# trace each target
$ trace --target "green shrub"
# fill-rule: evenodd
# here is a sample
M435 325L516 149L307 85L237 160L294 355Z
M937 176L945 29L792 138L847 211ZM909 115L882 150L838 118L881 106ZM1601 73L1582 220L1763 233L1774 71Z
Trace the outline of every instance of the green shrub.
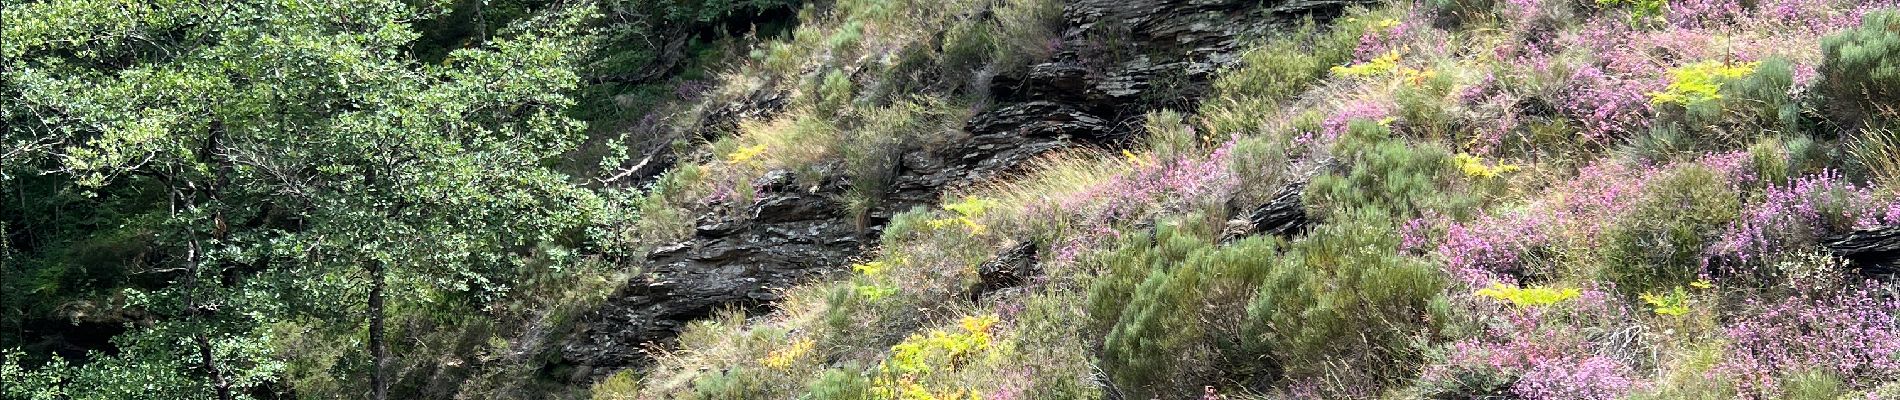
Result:
M1632 161L1656 164L1670 163L1675 155L1691 153L1699 144L1688 136L1677 124L1656 124L1647 132L1638 135L1617 151Z
M815 380L810 385L808 398L812 400L865 400L872 399L872 381L854 367L847 366L846 368L835 368L827 369Z
M1771 137L1763 137L1747 150L1750 156L1750 166L1758 180L1756 189L1762 189L1769 185L1788 185L1791 179L1820 172L1827 167L1828 158L1824 148L1816 144L1814 140L1805 136L1796 136L1791 138Z
M984 66L997 48L995 26L982 19L968 18L957 22L944 33L941 53L945 71L953 73L968 74Z
M1372 121L1359 120L1351 122L1332 152L1345 165L1344 170L1313 178L1303 200L1322 217L1358 208L1379 208L1399 219L1408 219L1427 211L1441 212L1447 215L1462 216L1475 204L1476 198L1467 191L1447 190L1447 184L1460 176L1450 153L1436 146L1413 147L1402 140L1393 138L1389 128Z
M1745 123L1789 133L1797 132L1801 127L1803 108L1789 94L1794 86L1794 65L1786 59L1777 57L1764 60L1757 64L1754 72L1745 78L1731 82L1725 87L1733 94L1734 99L1724 106L1739 114Z
M1212 137L1253 134L1268 131L1277 120L1275 113L1265 111L1279 109L1280 104L1302 94L1328 74L1331 68L1350 62L1362 34L1381 19L1370 18L1364 10L1348 10L1348 16L1329 20L1330 27L1322 31L1317 23L1309 19L1296 30L1283 36L1274 36L1243 53L1238 67L1222 72L1212 85L1212 92L1198 114L1206 120Z
M1377 207L1349 210L1292 245L1278 259L1246 311L1245 323L1249 347L1268 356L1289 377L1327 376L1350 381L1365 379L1364 383L1388 384L1408 377L1414 364L1424 359L1418 345L1438 331L1437 325L1448 318L1434 314L1431 304L1447 286L1447 280L1434 265L1399 252L1400 239L1393 221L1398 219Z
M838 27L831 35L826 38L826 46L832 53L832 57L836 60L841 61L850 59L846 55L856 49L863 39L863 24L856 20L851 20Z
M1900 102L1900 11L1883 10L1866 13L1859 26L1827 36L1822 40L1823 62L1820 68L1821 79L1819 87L1838 123L1857 127L1867 118L1878 113L1894 113L1893 107Z
M1162 248L1140 239L1128 241L1109 257L1109 263L1133 266L1125 271L1148 267L1146 275L1123 304L1094 303L1101 307L1120 306L1119 312L1096 314L1099 319L1110 314L1118 315L1107 330L1102 359L1104 368L1124 394L1139 398L1168 393L1190 392L1222 372L1246 377L1253 360L1241 353L1240 334L1229 325L1210 322L1238 320L1253 287L1268 274L1278 244L1268 237L1253 237L1222 247L1201 237L1176 232L1176 226L1162 226L1157 234L1169 246ZM1156 257L1156 252L1176 252Z
M1698 164L1677 168L1651 183L1629 211L1605 231L1603 247L1604 265L1603 277L1627 293L1637 294L1684 285L1696 279L1705 250L1740 213L1740 195L1717 173Z
M848 138L838 150L843 158L850 187L845 195L847 209L863 223L863 216L870 210L879 205L890 185L896 178L899 158L904 150L922 140L918 137L941 131L938 127L950 114L944 102L930 98L921 98L910 101L903 101L884 107L871 108L861 112L861 126L846 134Z
M1074 291L1043 291L1023 301L1022 312L1017 316L1016 327L1009 344L1021 359L1037 361L1028 365L1029 385L1024 391L1024 399L1086 399L1103 397L1098 385L1094 384L1098 362L1091 350L1096 346L1095 338L1101 337L1086 330L1086 324L1076 324L1088 318L1083 307L1086 303L1085 294Z
M1242 204L1258 204L1267 201L1285 186L1288 166L1291 162L1288 152L1290 145L1290 136L1265 135L1239 139L1232 150L1229 169L1235 176L1246 177L1238 182L1239 186L1234 198Z
M1723 362L1726 355L1720 342L1709 341L1695 345L1673 356L1674 360L1666 364L1666 369L1656 379L1656 383L1651 390L1635 392L1629 397L1633 400L1692 400L1738 398L1736 376L1715 371Z
M693 385L693 391L683 398L698 400L734 400L764 398L772 397L763 378L759 376L757 372L747 367L735 367L725 371L706 373L695 379Z
M1243 53L1240 68L1224 72L1214 84L1215 98L1262 98L1276 101L1285 99L1297 94L1327 75L1330 68L1350 61L1360 36L1374 21L1363 16L1338 18L1330 28L1321 30L1316 22L1308 20L1297 30L1287 36L1275 38Z
M1089 291L1089 314L1093 319L1092 331L1104 333L1111 331L1127 307L1136 289L1154 271L1165 271L1186 258L1189 253L1206 247L1208 240L1203 238L1212 234L1202 227L1171 225L1158 228L1154 235L1134 235L1121 243L1114 252L1101 256L1098 262L1102 264L1103 272L1091 285Z
M1771 58L1764 61L1738 64L1710 61L1691 64L1670 70L1671 82L1666 90L1650 93L1656 116L1650 135L1638 139L1633 148L1647 160L1669 160L1673 155L1732 150L1755 140L1762 133L1798 134L1806 129L1804 105L1788 95L1793 86L1793 67L1789 61L1779 58Z
M1789 165L1790 159L1789 154L1782 141L1775 138L1764 138L1748 149L1751 168L1764 185L1782 185L1787 183L1794 174L1794 168Z
M1670 70L1670 83L1665 90L1648 94L1657 115L1652 127L1683 138L1668 150L1677 152L1694 152L1728 150L1755 139L1754 135L1761 132L1792 132L1800 128L1802 109L1788 94L1793 84L1791 63L1783 59L1776 58L1758 62L1734 63L1711 61L1693 63Z
M1631 23L1642 23L1662 18L1667 5L1667 0L1594 0L1597 5L1605 7L1614 7L1627 9Z
M849 77L841 70L834 69L827 72L823 75L816 89L816 95L811 97L815 102L815 110L821 114L831 116L841 115L846 112L853 96L853 84Z

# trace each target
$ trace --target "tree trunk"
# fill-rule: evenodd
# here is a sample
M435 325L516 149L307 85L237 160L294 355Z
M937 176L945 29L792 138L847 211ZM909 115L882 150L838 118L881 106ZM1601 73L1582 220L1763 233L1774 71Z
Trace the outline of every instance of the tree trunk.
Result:
M370 313L368 346L372 358L373 368L371 379L371 398L375 400L387 400L388 388L384 339L384 269L380 260L372 259L368 267L371 280L371 285L368 302L369 312Z
M202 323L204 319L203 308L197 301L198 282L201 274L202 251L195 228L188 228L187 251L185 259L186 276L183 285L182 305L188 321ZM229 383L223 376L216 363L212 346L205 332L207 326L201 325L193 329L192 337L198 354L199 367L207 374L219 400L232 400L233 396ZM190 204L192 208L198 207L196 193L186 194L168 179L165 178L171 195L170 212L172 217L177 218L180 201ZM212 135L215 139L216 127Z
M215 364L211 345L208 338L204 334L200 333L194 338L197 344L202 365L202 367L208 371L212 380L218 396L219 400L233 400L233 393L228 381L222 375L221 371Z

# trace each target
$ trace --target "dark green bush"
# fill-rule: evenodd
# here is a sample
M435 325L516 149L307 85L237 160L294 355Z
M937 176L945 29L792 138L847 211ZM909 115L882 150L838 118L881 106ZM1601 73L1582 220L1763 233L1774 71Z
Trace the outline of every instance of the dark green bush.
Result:
M1459 176L1450 153L1437 146L1414 147L1399 139L1393 138L1390 129L1372 121L1358 120L1351 122L1332 152L1344 166L1344 170L1315 177L1307 189L1304 201L1321 216L1338 214L1346 210L1369 207L1382 209L1399 219L1408 219L1430 210L1460 217L1475 204L1476 198L1465 191L1447 190L1448 184Z
M945 71L961 74L968 74L984 66L997 49L996 26L987 20L971 18L958 21L944 32L942 48L942 62Z
M1201 237L1179 233L1174 226L1164 226L1158 236L1167 245L1157 246L1147 240L1130 240L1107 258L1110 264L1124 264L1124 272L1147 267L1147 274L1124 304L1096 303L1099 308L1121 308L1095 315L1119 314L1108 329L1102 358L1105 369L1124 394L1139 398L1168 393L1190 392L1224 372L1243 376L1251 362L1241 351L1239 332L1221 321L1237 321L1250 292L1270 270L1278 244L1268 237L1253 237L1222 247Z
M1290 377L1330 376L1349 380L1368 379L1364 384L1388 384L1408 377L1410 366L1423 359L1418 345L1438 332L1437 325L1448 318L1435 315L1431 303L1447 287L1447 280L1434 265L1398 251L1400 239L1393 221L1399 220L1378 207L1367 207L1344 212L1337 221L1322 225L1279 257L1247 309L1245 324L1249 347L1266 355Z
M1822 40L1824 60L1820 68L1821 79L1819 86L1821 94L1825 96L1836 123L1851 126L1861 126L1865 119L1879 113L1893 113L1895 105L1900 105L1900 11L1884 10L1866 13L1860 25L1828 36Z
M1105 333L1113 329L1130 302L1138 286L1142 284L1153 271L1167 271L1187 257L1189 253L1208 247L1207 232L1196 232L1195 228L1176 225L1168 225L1156 229L1154 235L1134 235L1120 244L1114 252L1101 256L1098 260L1104 268L1103 274L1095 279L1089 290L1089 314L1093 320L1092 331Z
M1603 245L1604 277L1626 293L1641 293L1686 284L1697 278L1705 250L1738 215L1740 210L1739 194L1716 172L1697 164L1675 169L1650 184L1629 211L1606 230Z
M1802 105L1789 95L1794 85L1792 62L1782 58L1770 58L1759 63L1752 75L1726 85L1734 97L1727 106L1739 114L1745 122L1762 127L1787 132L1793 132L1799 129L1802 121Z
M1446 288L1446 280L1434 265L1401 253L1394 218L1380 206L1354 206L1335 215L1338 219L1290 246L1270 237L1252 237L1224 245L1211 241L1214 234L1192 217L1189 222L1160 224L1151 235L1134 235L1097 260L1106 270L1093 283L1088 299L1093 331L1103 335L1102 369L1122 394L1135 398L1191 392L1209 383L1269 384L1285 377L1347 376L1393 383L1410 375L1405 369L1372 367L1420 360L1415 343L1436 333L1442 312L1429 305Z

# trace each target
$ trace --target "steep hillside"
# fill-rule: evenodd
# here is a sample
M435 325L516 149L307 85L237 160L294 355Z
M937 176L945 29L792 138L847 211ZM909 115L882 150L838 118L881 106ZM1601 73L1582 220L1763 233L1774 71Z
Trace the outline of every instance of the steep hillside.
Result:
M657 247L645 255L646 274L610 298L579 341L568 346L566 359L588 367L620 368L644 359L639 345L672 338L687 321L708 317L719 306L763 310L791 285L844 270L881 232L895 213L935 203L944 190L990 181L1000 175L1022 171L1029 160L1063 149L1124 147L1141 134L1144 115L1151 107L1194 104L1215 71L1235 64L1241 38L1297 25L1300 18L1336 16L1347 3L1319 2L1272 8L1239 3L1081 2L1059 9L1057 3L985 4L947 4L942 16L899 5L918 14L898 18L945 18L951 26L906 27L893 30L969 32L971 43L937 43L925 37L817 49L817 60L866 60L867 65L791 64L785 77L758 65L735 73L762 84L740 97L746 99L725 107L763 115L732 140L733 154L701 168L726 181L697 182L734 193L713 193L705 202L682 207L686 213L703 212L692 223L690 239L657 238ZM862 29L872 13L844 3L829 17L796 34L836 37L841 29ZM943 55L885 64L871 58L879 54L936 53L939 47L994 54ZM998 48L993 41L1005 35L1037 35L1016 39L1029 49ZM906 87L911 89L878 94L879 87ZM784 160L779 152L801 152ZM1112 35L1119 43L1100 43Z
M1819 1L1437 1L1414 4L1328 2L1021 2L856 3L813 9L788 41L763 43L754 61L728 75L713 106L749 112L693 162L675 168L638 202L645 218L628 226L629 247L651 267L608 299L564 352L577 377L595 377L594 398L1875 398L1900 396L1900 331L1892 273L1900 211L1894 190L1893 67L1893 5Z
M0 7L0 399L548 398L579 399L1900 399L1900 3L1893 0L485 0L220 1L23 0Z

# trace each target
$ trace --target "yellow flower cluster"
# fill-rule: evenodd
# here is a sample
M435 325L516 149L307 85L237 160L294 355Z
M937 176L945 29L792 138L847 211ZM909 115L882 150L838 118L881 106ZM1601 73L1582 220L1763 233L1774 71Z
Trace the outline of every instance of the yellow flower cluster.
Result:
M1721 99L1720 88L1726 82L1745 77L1753 73L1759 63L1755 62L1736 64L1714 61L1706 61L1676 68L1669 71L1670 83L1663 91L1650 93L1652 104L1677 104L1687 106L1709 101Z
M896 292L896 288L877 284L875 278L882 276L889 268L891 263L881 260L852 265L852 269L860 274L863 279L856 279L853 288L857 295L869 301L878 301Z
M930 226L935 229L941 229L951 226L959 225L964 226L973 235L980 235L986 232L987 228L975 219L984 214L987 210L995 205L995 200L972 197L955 203L944 204L943 208L953 212L956 216L929 221Z
M1383 75L1398 70L1400 56L1397 51L1392 51L1366 62L1347 66L1335 66L1330 69L1333 74L1341 76L1360 77L1376 76Z
M793 342L790 346L772 351L761 362L764 366L775 369L784 370L790 368L794 363L810 353L815 346L815 341L808 339L802 339Z
M921 382L921 378L934 372L956 368L990 348L993 340L992 330L999 321L996 315L966 316L959 323L959 329L952 331L934 330L925 334L912 335L891 348L891 356L884 368L887 374L880 379L875 390L885 398L926 400L980 398L973 393L963 390L933 391Z
M741 164L749 162L753 160L764 153L767 147L764 144L742 147L728 155L728 162L735 164Z
M1638 296L1645 302L1652 306L1655 313L1668 316L1677 316L1685 314L1691 311L1690 307L1694 300L1688 291L1679 286L1670 291L1659 293L1644 293ZM1697 290L1706 290L1714 287L1713 283L1703 280L1698 280L1689 284Z
M1552 305L1578 297L1580 293L1579 289L1569 288L1561 289L1537 286L1529 287L1520 287L1498 283L1488 288L1477 291L1477 295L1509 302L1519 307L1538 307Z
M1520 169L1518 165L1505 164L1501 163L1494 166L1488 165L1479 158L1469 154L1461 153L1454 156L1454 161L1459 169L1468 177L1475 178L1482 178L1486 179L1495 178L1503 174L1514 172Z

